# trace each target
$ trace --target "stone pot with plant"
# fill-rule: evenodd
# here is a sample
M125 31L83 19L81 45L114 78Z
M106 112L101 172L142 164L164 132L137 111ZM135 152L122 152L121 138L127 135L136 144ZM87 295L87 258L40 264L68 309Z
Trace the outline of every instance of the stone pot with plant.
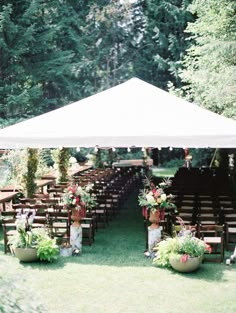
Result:
M156 255L153 260L153 264L162 267L171 267L179 272L192 272L197 270L200 266L202 262L205 252L211 253L211 247L202 240L197 238L192 234L191 230L186 229L183 223L182 223L180 231L178 235L172 238L170 237L158 243L155 249L157 251Z
M57 259L58 254L59 250L54 239L51 239L48 234L48 231L46 227L36 228L32 228L32 225L34 217L34 213L30 212L26 212L28 213L18 215L16 221L16 226L17 232L10 238L9 243L12 252L20 261L25 262L31 262L39 260L51 262Z

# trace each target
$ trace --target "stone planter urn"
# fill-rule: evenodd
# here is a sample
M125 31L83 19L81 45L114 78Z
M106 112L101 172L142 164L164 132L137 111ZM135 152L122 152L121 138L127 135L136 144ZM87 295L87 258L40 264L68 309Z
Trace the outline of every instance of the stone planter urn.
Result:
M186 273L193 272L197 270L200 266L202 262L203 258L202 256L196 257L189 257L186 262L176 259L176 257L172 256L170 256L169 261L172 268L179 272Z
M14 249L15 256L22 262L33 262L39 260L39 258L37 256L37 250L34 248L20 248L18 247Z

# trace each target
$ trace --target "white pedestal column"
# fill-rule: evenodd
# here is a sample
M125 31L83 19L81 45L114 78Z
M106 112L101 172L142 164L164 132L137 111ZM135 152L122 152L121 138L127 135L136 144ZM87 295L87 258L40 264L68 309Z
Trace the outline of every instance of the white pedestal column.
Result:
M152 252L152 250L155 246L161 239L161 229L163 229L159 226L158 228L152 228L150 225L148 228L148 248L149 252Z
M82 249L82 228L80 224L76 225L71 225L70 228L70 243L73 249L73 250L78 249L81 251ZM74 222L73 224L75 224Z

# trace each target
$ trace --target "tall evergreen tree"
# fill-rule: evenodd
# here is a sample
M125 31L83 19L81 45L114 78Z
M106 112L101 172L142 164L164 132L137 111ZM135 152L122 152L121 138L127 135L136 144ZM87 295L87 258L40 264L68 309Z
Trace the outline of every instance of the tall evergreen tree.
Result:
M40 89L36 86L32 86L30 78L27 74L26 70L24 66L23 56L28 50L29 43L33 40L34 25L25 23L25 19L22 15L22 9L24 5L22 1L17 2L14 6L15 1L1 1L0 22L0 117L2 118L13 117L17 115L23 116L29 114L29 102L34 103L40 96Z
M236 4L235 0L223 0L219 1L211 0L194 0L192 5L189 8L193 14L197 15L197 20L193 23L189 24L187 30L195 40L195 44L190 48L187 55L184 60L185 69L181 73L182 80L184 85L181 90L188 99L217 113L230 117L236 118L236 25Z
M103 89L107 89L133 76L133 68L132 51L139 36L142 25L142 19L137 17L141 15L139 7L137 3L132 4L128 1L118 1L112 0L105 3L93 4L90 8L89 14L87 15L86 24L83 35L84 40L83 42L86 49L81 61L81 65L77 73L80 80L87 83L82 84L85 96Z
M178 86L179 81L176 73L186 47L184 29L187 23L192 17L190 12L186 13L186 6L192 0L139 0L132 2L128 0L119 1L115 0L88 1L84 0L64 0L56 1L30 0L8 1L0 0L0 118L11 118L26 117L46 112L73 101L80 99L117 84L133 76L137 76L165 89L169 80Z
M167 89L168 80L170 81L176 86L180 86L180 80L178 74L178 70L180 67L180 63L187 47L187 35L184 31L188 22L193 20L192 13L185 11L191 0L144 0L140 1L146 21L146 27L143 34L143 38L133 58L135 75L147 81L164 89Z
M65 48L58 44L63 36L60 32L62 27L59 23L63 17L63 13L57 1L50 1L50 2L38 0L33 1L27 0L9 1L4 5L5 1L1 1L0 22L0 114L1 118L13 118L18 116L25 117L45 112L51 110L76 98L73 94L78 94L78 87L72 84L75 77L73 73L73 62L74 52L67 47ZM63 8L67 8L67 2L64 2Z

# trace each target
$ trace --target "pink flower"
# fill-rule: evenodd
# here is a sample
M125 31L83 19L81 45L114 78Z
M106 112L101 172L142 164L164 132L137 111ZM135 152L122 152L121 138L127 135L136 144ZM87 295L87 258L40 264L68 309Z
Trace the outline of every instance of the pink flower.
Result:
M187 261L189 256L187 254L183 254L180 259L181 262L186 263Z
M80 201L80 198L78 197L76 197L76 203L77 205Z
M209 244L205 244L205 250L209 253L213 252L212 251L212 248Z

